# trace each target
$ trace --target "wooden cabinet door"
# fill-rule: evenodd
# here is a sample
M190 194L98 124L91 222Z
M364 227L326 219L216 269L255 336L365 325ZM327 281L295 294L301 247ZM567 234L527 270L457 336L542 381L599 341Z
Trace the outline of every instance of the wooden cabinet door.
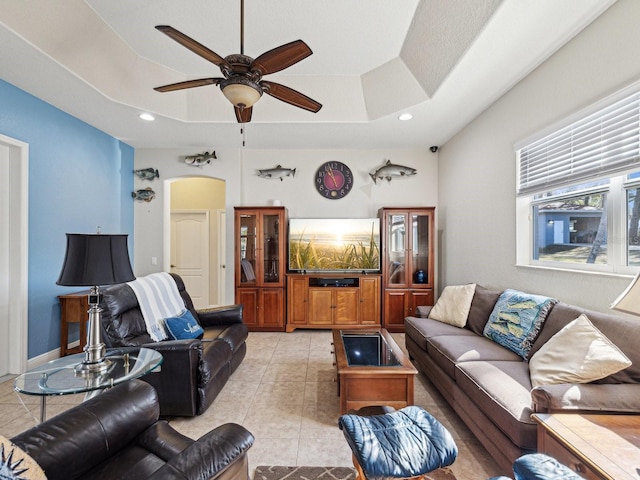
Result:
M400 328L404 328L404 319L406 315L408 290L392 290L385 290L384 324L389 331L396 331Z
M334 288L333 291L332 306L333 314L332 323L337 324L351 324L355 325L358 323L359 297L359 290L356 288Z
M324 288L309 288L309 302L308 323L311 325L331 325L333 317L332 297L333 297L331 288L322 287Z
M277 288L266 288L261 290L260 303L258 307L259 313L259 322L260 326L265 327L280 328L284 326L285 320L284 297L284 293L283 289Z
M288 323L294 325L306 325L307 321L308 302L307 295L307 289L308 281L307 277L289 277L288 282L288 313Z
M240 288L236 290L236 303L243 304L243 322L250 328L259 326L259 319L258 308L259 304L258 293L258 288Z
M434 303L434 297L433 290L413 290L409 292L408 299L408 306L407 311L405 316L415 316L417 312L417 306L432 306Z
M374 324L380 324L380 305L379 278L375 277L368 278L360 278L360 319L359 323L363 325Z

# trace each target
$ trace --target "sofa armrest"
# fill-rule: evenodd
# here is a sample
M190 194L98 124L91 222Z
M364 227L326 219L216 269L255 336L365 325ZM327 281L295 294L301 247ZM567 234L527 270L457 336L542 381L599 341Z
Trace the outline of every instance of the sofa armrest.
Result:
M535 387L531 392L533 411L537 413L547 413L559 411L607 412L624 413L640 413L640 384L589 384L566 384L546 385Z
M149 479L182 478L210 478L217 477L236 462L244 460L249 449L253 445L254 437L250 432L240 425L232 423L222 425L207 433L169 461L152 475ZM242 468L248 470L246 461Z
M225 306L215 307L197 310L199 321L202 327L206 328L207 327L226 325L243 322L243 304L234 304Z
M59 479L80 478L92 468L111 457L131 442L141 433L158 420L158 398L154 389L141 380L132 380L118 385L35 426L13 437L12 441L35 460L43 469L49 479Z
M420 318L428 318L429 314L433 307L434 306L417 306L415 310L415 317Z
M154 349L163 355L163 361L160 367L141 378L153 386L157 392L160 404L160 412L162 416L191 416L196 414L198 401L197 390L199 379L199 367L202 360L203 350L203 343L197 339L166 341L145 344L144 347Z
M196 351L201 348L201 340L197 339L185 339L181 340L168 340L157 342L143 344L142 347L152 349L164 354L165 353L187 351L193 350Z

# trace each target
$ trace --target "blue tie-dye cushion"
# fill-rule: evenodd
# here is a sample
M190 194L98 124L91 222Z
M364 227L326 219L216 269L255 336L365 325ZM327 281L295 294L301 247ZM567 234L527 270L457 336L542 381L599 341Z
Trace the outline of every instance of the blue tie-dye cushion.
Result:
M499 297L484 329L483 335L526 359L533 343L537 337L548 314L558 300L543 296L530 294L507 288Z

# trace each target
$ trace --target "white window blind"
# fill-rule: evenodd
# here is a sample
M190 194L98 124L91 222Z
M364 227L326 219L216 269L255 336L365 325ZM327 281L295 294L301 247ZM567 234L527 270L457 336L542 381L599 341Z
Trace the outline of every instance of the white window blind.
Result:
M614 173L634 167L640 166L640 91L601 109L543 138L521 148L519 159L519 183L518 194L523 195L598 177L609 176Z

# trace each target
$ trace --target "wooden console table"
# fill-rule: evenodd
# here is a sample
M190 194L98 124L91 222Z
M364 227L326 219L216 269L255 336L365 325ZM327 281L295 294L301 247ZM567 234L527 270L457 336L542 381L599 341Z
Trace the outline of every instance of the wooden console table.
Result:
M570 414L533 414L533 419L538 422L538 451L548 454L588 479L614 479L619 480L640 478L640 415Z
M86 343L87 338L88 304L88 296L89 290L58 296L61 307L61 330L60 355L64 356L75 353L81 353ZM79 345L72 348L68 348L68 327L69 323L79 323L80 328Z

